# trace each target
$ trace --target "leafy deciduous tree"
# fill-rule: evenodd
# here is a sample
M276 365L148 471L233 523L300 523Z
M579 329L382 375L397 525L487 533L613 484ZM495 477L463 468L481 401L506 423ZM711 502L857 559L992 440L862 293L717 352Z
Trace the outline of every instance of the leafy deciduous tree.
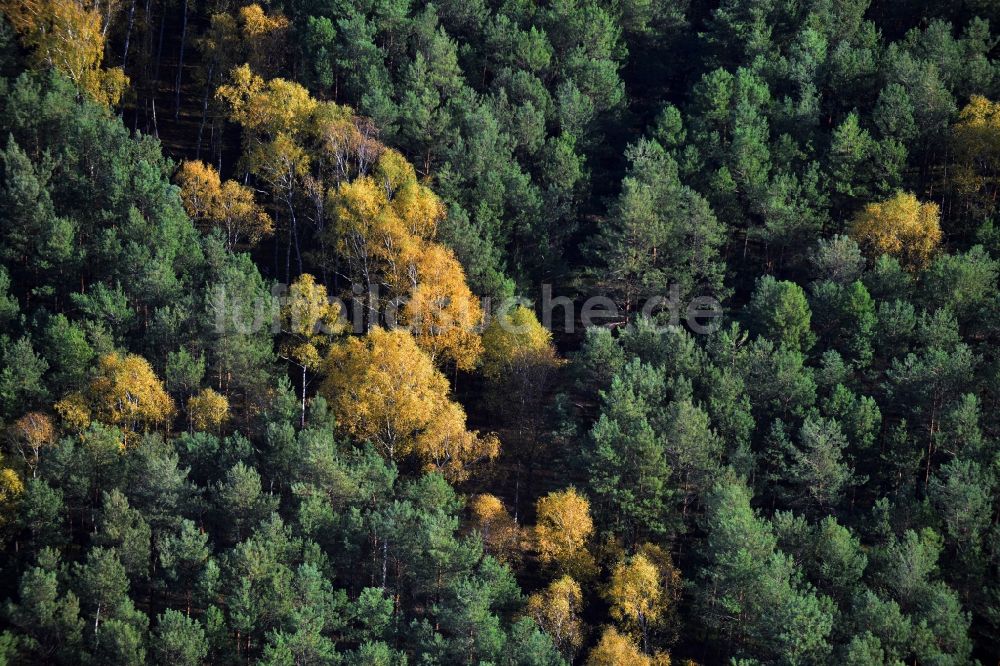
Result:
M460 478L468 474L467 467L476 461L497 457L500 444L494 435L481 436L466 429L464 410L449 398L448 382L406 330L387 330L375 327L363 338L353 337L332 348L326 360L327 376L319 390L330 402L340 425L355 436L376 444L385 457L395 462L413 454L425 465L435 467L453 478Z
M881 202L869 204L855 216L851 229L851 236L876 256L886 254L899 257L910 267L918 268L927 264L941 239L939 220L939 206L935 203L920 203L912 193L900 192L893 197Z

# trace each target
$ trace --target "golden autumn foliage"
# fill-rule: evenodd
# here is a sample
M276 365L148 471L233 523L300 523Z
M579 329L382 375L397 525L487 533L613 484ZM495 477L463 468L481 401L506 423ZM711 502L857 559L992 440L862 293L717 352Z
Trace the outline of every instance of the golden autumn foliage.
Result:
M48 415L38 412L29 412L17 420L13 426L12 433L15 446L18 450L34 476L39 462L41 450L54 444L56 436L56 431L52 421Z
M240 44L240 53L253 70L275 74L281 67L285 53L291 24L288 18L279 13L266 14L260 4L254 3L240 8L238 12L238 20Z
M1000 104L980 95L973 95L967 105L961 110L958 121L953 129L954 138L961 157L975 157L992 162L991 166L1000 166L995 163L1000 157Z
M300 182L309 171L310 159L308 154L293 138L288 132L277 132L272 140L256 143L246 156L246 165L249 171L266 183L274 195L289 202Z
M303 273L289 286L289 293L282 305L280 315L281 327L284 338L279 346L279 355L301 368L301 424L305 423L306 390L309 382L309 373L318 370L335 336L345 331L345 324L340 321L341 313L340 305L329 298L325 286L318 284L312 275Z
M433 240L446 209L440 199L418 180L414 168L403 155L376 142L372 125L355 118L350 108L316 100L299 84L279 79L264 80L246 65L233 69L229 83L219 88L216 95L228 105L230 118L244 126L244 167L266 184L287 215L292 235L301 216L296 207L297 200L309 200L315 210L308 218L325 232L320 236L346 265L343 272L355 283L363 286L362 294L353 294L367 306L369 323L381 323L377 314L388 304L406 303L388 324L403 324L411 330L419 345L439 366L448 363L466 371L475 367L482 350L478 330L482 317L481 307L466 283L464 270L451 250Z
M254 3L240 8L238 13L243 31L248 38L260 38L274 31L287 29L290 24L287 18L279 14L268 16L259 4Z
M329 401L340 425L360 439L372 442L386 458L395 461L414 455L428 468L438 469L453 481L467 476L467 466L477 461L495 458L499 453L499 443L494 435L483 436L467 430L464 409L450 399L448 381L419 347L410 333L402 329L386 330L375 326L365 337L352 337L332 348L324 364L327 375L319 391Z
M671 661L668 654L660 652L652 656L645 655L630 637L619 633L615 628L610 626L605 628L600 640L590 653L586 662L587 666L670 666Z
M251 155L257 146L275 140L280 133L297 146L309 149L329 171L313 174L315 182L326 180L331 187L357 176L368 174L385 148L373 137L376 133L371 121L355 117L351 108L330 102L321 102L311 97L306 88L294 82L276 78L265 81L248 63L231 69L228 83L217 88L216 97L225 104L230 120L243 125L244 161L251 162Z
M324 286L316 282L315 277L307 273L299 276L289 287L289 292L281 308L281 330L287 337L280 347L281 353L292 360L297 364L310 370L316 370L321 363L333 336L343 332L344 324L340 321L341 311L339 304L331 301Z
M231 70L229 83L219 87L215 95L228 106L230 119L243 126L251 140L259 141L268 136L272 137L280 133L292 135L310 130L313 115L321 104L311 97L306 89L299 84L279 78L275 78L265 82L263 78L253 72L247 63Z
M24 492L24 482L14 469L7 467L2 467L0 470L0 526L4 526L10 522L15 518L16 503L21 494Z
M225 233L227 249L233 250L243 240L252 246L273 232L273 222L261 206L256 203L252 190L233 180L222 182L218 173L212 166L198 160L182 162L175 178L181 189L181 199L188 214L194 221L220 227Z
M583 643L584 635L584 626L580 617L583 601L580 585L570 576L562 576L543 590L531 595L527 600L525 613L534 619L539 626L552 637L553 641L563 654L571 659Z
M551 492L538 500L536 507L537 519L534 530L535 542L539 559L543 564L555 565L558 569L572 574L575 578L583 579L592 575L594 567L593 560L586 548L587 543L593 532L593 523L590 513L590 505L588 500L571 487L564 490Z
M84 391L71 394L56 404L56 410L72 427L83 428L93 419L122 428L125 434L124 445L128 445L130 434L146 430L167 423L175 413L175 405L148 362L140 356L133 354L123 355L112 353L99 358L95 376Z
M32 57L38 65L51 67L65 76L97 102L107 105L118 104L128 84L128 79L121 68L101 69L105 46L101 13L75 0L0 0L0 8L19 35L23 45L32 51Z
M481 336L484 350L481 363L482 370L485 376L493 380L500 380L510 375L525 372L528 366L556 367L559 363L552 342L551 332L544 328L531 309L518 304L508 312L502 312L493 317Z
M606 593L611 616L617 621L648 649L650 631L663 624L679 598L681 587L680 574L673 565L669 553L654 544L643 544L632 557L621 559L613 569Z
M967 105L961 110L958 121L952 129L952 142L955 164L950 173L949 182L955 188L958 199L957 205L970 208L972 213L982 217L989 215L995 207L997 195L1000 190L1000 104L980 95L973 95Z
M250 39L261 39L274 32L288 29L289 24L288 19L280 14L275 14L268 16L260 5L256 3L240 8L239 13L241 26L245 35Z
M189 398L187 404L187 412L192 429L196 431L208 431L217 432L229 417L229 403L227 398L210 388L205 388L195 395Z
M379 272L387 286L395 292L406 293L417 280L414 264L423 248L423 244L435 235L438 223L445 213L443 204L432 191L418 182L412 166L397 152L385 149L380 155L371 174L361 176L330 190L328 205L333 214L334 225L331 230L337 242L337 249L351 264L351 273L360 279L371 279L362 263L370 258L378 262L367 270Z
M417 230L425 234L430 233L431 229L421 229L423 220L408 218L397 200L390 198L390 191L371 176L363 176L350 182L341 183L328 197L328 207L333 214L333 226L331 230L337 251L347 261L349 275L366 285L383 285L395 293L406 293L417 279L413 265L420 251L421 236L413 232Z
M235 15L226 11L211 14L208 27L203 34L193 40L195 47L202 53L203 63L211 72L204 76L208 79L217 73L225 76L236 63L247 63L251 70L272 75L279 70L285 55L290 24L289 20L279 13L267 14L259 4L254 3L239 8Z
M472 527L480 533L485 549L500 561L510 564L520 559L522 544L521 530L499 498L491 494L479 494L471 498L468 505L472 520Z
M436 363L447 361L466 371L475 367L482 350L477 328L482 320L481 307L467 286L463 268L450 250L431 240L444 213L444 204L427 188L419 184L412 166L395 151L382 151L373 173L339 185L330 195L328 204L334 215L335 223L331 230L339 254L347 259L351 276L365 285L384 285L388 290L387 298L406 297L399 323L408 326L420 345Z
M638 554L618 563L613 569L607 593L608 600L611 604L611 616L617 620L632 624L644 624L657 619L661 612L662 590L659 581L659 571L644 555Z
M664 594L663 598L666 603L672 604L679 599L682 586L680 572L674 565L669 551L654 543L644 543L638 547L636 554L644 557L657 568L660 578L660 583L663 588Z
M855 216L850 232L852 237L875 256L886 254L897 257L912 268L919 268L928 262L941 240L941 231L939 221L939 206L935 203L921 203L912 193L900 192L885 201L869 204Z
M403 324L407 325L420 345L436 363L443 358L463 370L471 370L475 367L483 349L480 337L476 330L482 320L482 309L466 284L464 270L452 251L439 244L429 243L416 259L417 282L403 311Z
M72 392L54 404L54 409L68 427L75 430L80 431L84 430L91 422L92 418L91 409L86 397L82 392Z
M410 235L428 241L435 235L438 225L445 213L444 204L427 186L418 182L414 167L396 150L387 149L379 157L371 174L376 183L385 193L404 230Z
M6 506L20 495L24 490L24 484L22 480L12 468L4 468L0 469L0 505Z
M101 421L121 426L131 430L163 423L173 415L175 410L173 402L148 362L143 357L133 354L122 356L115 353L103 356L99 361L97 375L93 380L89 390L96 415Z

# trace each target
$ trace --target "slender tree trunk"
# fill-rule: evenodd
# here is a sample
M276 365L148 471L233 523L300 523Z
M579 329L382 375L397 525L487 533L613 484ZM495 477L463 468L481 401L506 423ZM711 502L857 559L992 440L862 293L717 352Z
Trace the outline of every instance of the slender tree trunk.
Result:
M130 8L126 33L124 43L122 62L123 71L126 66L129 50L131 34L134 23L134 17L136 6L136 0L132 0Z
M286 203L289 211L291 224L290 227L291 238L293 238L296 254L299 275L303 273L303 265L297 227L297 218L292 201L292 193L290 187Z
M166 7L164 7L161 16L156 59L155 63L153 80L158 81L160 77L160 71L161 67L163 46L165 29L166 13Z
M188 18L188 0L184 0L182 12L182 26L175 84L175 121L179 116L180 96L184 59L185 46Z
M932 407L928 438L927 456L925 468L925 489L928 485L931 468L931 461L934 451L934 438L939 400L936 394L932 403Z
M277 233L277 229L280 228L276 207L275 212L275 216L274 223L276 231L274 236L273 249L273 273L276 280L280 275L280 252L279 254L280 241Z
M204 130L207 120L210 95L214 73L215 65L213 62L209 68L206 80L206 86L203 101L202 116L197 138L196 149L196 159L200 158L200 152L202 144Z
M112 20L112 6L110 0L108 6L108 12L103 24L101 32L102 37L106 39L107 33L110 27L110 24ZM99 12L100 3L96 3L95 7Z
M298 273L302 274L304 270L299 237L297 225L297 219L293 216L293 235L296 254L298 269Z
M290 278L291 252L292 246L292 224L290 220L287 234L286 253L285 261L286 277L285 283L289 285L291 281Z
M521 464L519 459L516 465L515 480L514 510L514 519L515 523L519 523L519 502L520 486Z
M383 590L386 589L387 579L387 562L388 558L387 549L387 540L384 539L382 545L382 584L381 586Z

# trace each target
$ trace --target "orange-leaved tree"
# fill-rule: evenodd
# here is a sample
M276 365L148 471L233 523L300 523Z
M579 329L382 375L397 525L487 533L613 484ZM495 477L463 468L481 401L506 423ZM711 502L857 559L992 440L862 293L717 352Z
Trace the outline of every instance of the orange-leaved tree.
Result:
M952 127L952 145L955 162L948 179L956 194L956 205L965 209L978 220L989 217L995 209L1000 188L1000 102L994 102L980 95L973 95L966 106L960 111L958 122Z
M301 425L305 425L306 391L310 380L309 374L319 369L329 348L346 326L340 321L341 311L339 304L331 301L324 286L317 283L312 275L304 272L291 285L280 312L281 330L284 338L278 347L280 356L301 368Z
M420 345L436 363L448 362L463 370L474 368L483 350L477 328L482 320L482 309L467 285L463 268L451 250L433 241L438 223L445 213L444 205L436 195L418 182L412 166L397 151L385 150L380 155L371 174L341 184L330 192L328 204L335 220L329 231L334 235L333 245L346 260L350 278L362 285L371 319L377 318L378 306L399 298L405 302L397 321L411 329ZM383 298L376 300L368 296L377 288L384 290Z
M261 206L257 204L251 189L233 180L222 181L215 168L199 160L182 162L175 177L181 189L181 198L188 215L196 222L217 226L225 233L227 249L232 250L242 241L252 246L273 232L273 222Z
M52 420L48 415L38 412L29 412L15 422L12 429L12 434L14 445L31 471L33 477L35 477L42 450L55 444L56 432Z
M143 357L133 354L122 355L115 352L103 356L99 359L94 377L84 391L72 393L56 403L56 410L70 425L80 429L84 428L93 420L119 427L124 433L123 446L128 446L133 434L169 423L176 411L173 401L148 362Z
M591 651L586 662L587 666L670 666L671 660L668 654L664 652L658 652L651 656L642 652L636 644L628 635L619 633L614 627L608 626L604 630L598 643Z
M499 442L494 435L483 436L466 428L466 415L460 405L450 399L448 382L407 330L400 329L386 330L375 326L363 337L351 337L331 349L324 364L327 375L319 391L330 403L340 425L357 438L373 443L386 458L397 462L412 454L428 468L438 469L453 481L466 478L470 464L499 455Z
M229 416L229 402L227 398L211 388L205 388L189 398L187 404L187 412L192 431L203 431L218 432Z
M613 618L622 624L625 629L638 638L644 651L651 652L651 633L655 630L666 629L668 617L680 595L680 574L673 565L669 553L654 544L643 544L633 556L623 558L614 566L605 595L611 606L610 611Z
M0 8L17 32L23 45L32 51L32 57L37 65L53 68L73 82L78 88L100 103L107 105L118 104L128 84L128 79L120 67L106 70L101 68L104 55L105 39L100 12L76 0L0 0Z
M551 492L538 500L536 507L537 518L534 530L536 549L541 563L555 566L558 570L569 573L580 580L590 577L594 572L594 561L587 548L587 544L593 533L593 523L590 513L590 502L572 487L563 490Z
M415 170L403 155L378 143L372 123L355 117L351 108L313 99L302 85L281 79L264 80L247 65L232 69L229 82L216 92L228 109L230 119L243 125L243 168L267 187L277 210L287 219L286 273L290 281L293 250L301 274L304 254L299 241L300 218L308 218L314 228L320 251L311 255L326 273L331 270L358 288L350 297L363 306L367 325L406 325L434 363L469 370L475 367L481 352L478 329L482 317L481 308L468 287L463 269L452 252L434 239L446 211L442 201L418 179Z
M927 264L941 240L938 205L932 202L922 203L912 193L900 192L887 200L869 204L855 216L850 231L852 237L875 256L886 254L897 257L912 268L919 268Z
M525 611L547 633L569 662L582 645L584 637L584 625L580 616L583 604L583 595L579 584L571 576L565 575L551 583L547 588L531 595L527 601Z
M464 270L452 251L440 244L427 243L415 263L417 281L411 292L403 312L403 321L413 333L419 345L438 363L443 359L463 370L472 370L476 365L483 348L477 329L482 320L482 308L467 286Z
M499 498L491 494L478 494L470 499L468 505L472 520L472 528L479 532L486 550L498 560L510 564L517 562L522 555L522 531Z
M17 516L16 505L24 490L24 482L14 469L4 466L2 456L0 456L0 527L4 527Z

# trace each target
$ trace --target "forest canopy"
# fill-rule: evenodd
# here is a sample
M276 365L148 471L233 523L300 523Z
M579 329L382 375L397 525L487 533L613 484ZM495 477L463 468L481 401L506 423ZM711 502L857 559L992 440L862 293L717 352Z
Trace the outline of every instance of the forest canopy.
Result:
M975 665L1000 661L1000 6L988 0L710 0L368 1L0 0L0 664L616 665Z

